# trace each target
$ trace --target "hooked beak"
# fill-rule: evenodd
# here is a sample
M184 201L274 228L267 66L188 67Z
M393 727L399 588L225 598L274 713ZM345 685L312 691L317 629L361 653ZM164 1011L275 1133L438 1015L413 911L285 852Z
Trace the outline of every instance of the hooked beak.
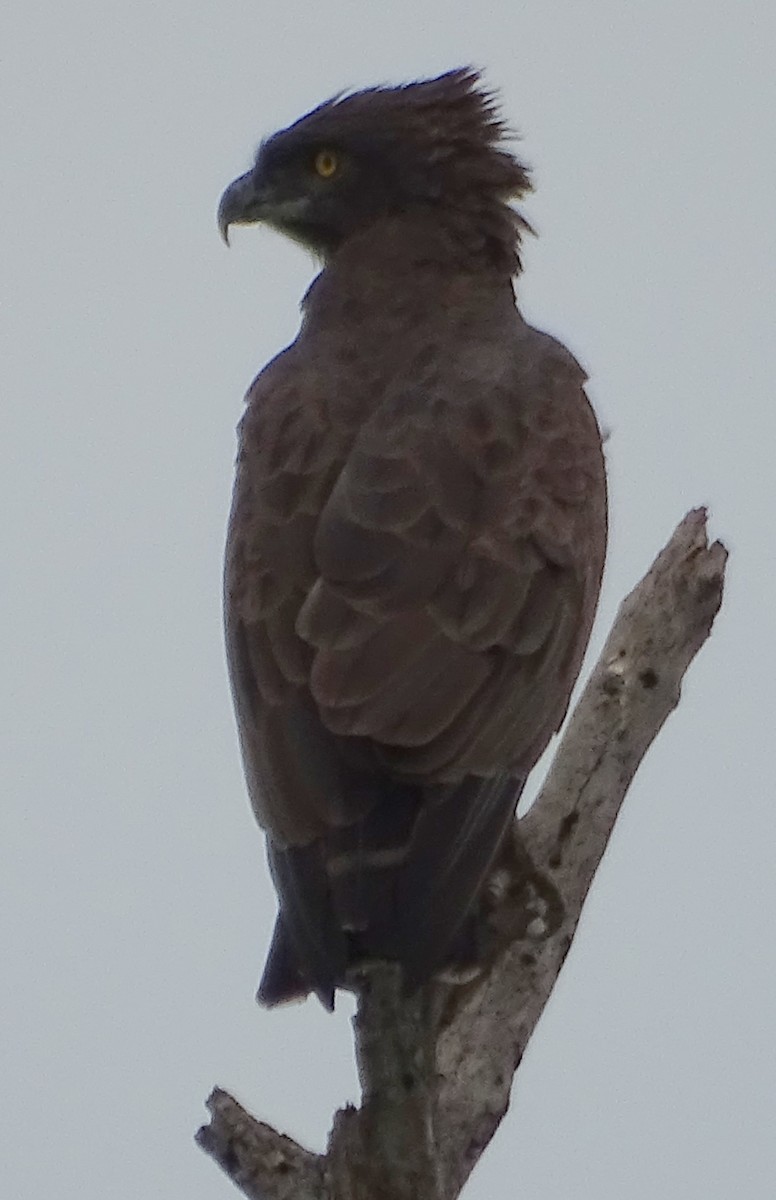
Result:
M225 244L229 246L229 226L236 224L252 224L260 221L266 217L269 208L267 192L257 182L255 173L251 171L234 180L225 190L219 202L217 217L219 231Z

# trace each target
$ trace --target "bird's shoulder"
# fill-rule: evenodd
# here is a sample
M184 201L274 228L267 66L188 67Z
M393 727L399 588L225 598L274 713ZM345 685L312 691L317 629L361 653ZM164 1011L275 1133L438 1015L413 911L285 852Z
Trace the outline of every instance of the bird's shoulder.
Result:
M392 510L385 493L396 496L393 512L408 525L397 496L415 497L416 508L423 501L445 525L466 532L470 545L482 538L507 546L534 535L558 562L574 556L578 531L591 505L598 511L605 502L604 465L600 429L585 390L586 372L569 350L554 337L526 324L515 311L512 321L459 330L459 336L445 344L428 341L397 371L360 428L338 484L343 501L348 492L353 513L360 507L366 522Z
M600 506L604 475L600 430L584 389L586 373L572 353L554 337L525 323L513 305L507 313L503 307L461 323L452 338L438 321L416 324L404 339L371 338L368 319L355 332L346 328L324 339L306 338L304 327L297 340L267 365L251 386L239 434L236 500L264 523L281 524L303 515L311 538L316 520L327 509L329 525L337 525L343 516L367 529L405 531L421 516L429 527L446 526L507 544L532 534L558 562L573 555L580 509L591 502Z

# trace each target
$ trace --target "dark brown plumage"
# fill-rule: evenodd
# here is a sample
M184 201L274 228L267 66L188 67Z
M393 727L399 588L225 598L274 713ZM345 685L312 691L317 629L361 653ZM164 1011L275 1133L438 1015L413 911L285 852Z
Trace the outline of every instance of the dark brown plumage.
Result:
M336 97L261 145L254 168L226 189L219 210L219 226L264 220L315 250L325 266L305 297L300 335L254 380L243 420L226 560L227 648L249 794L264 830L281 909L259 995L269 1004L314 990L328 1007L351 966L369 958L396 959L412 988L448 964L471 965L477 896L514 812L525 778L563 718L587 642L598 596L606 542L605 478L599 430L583 390L584 372L563 345L522 321L511 289L524 221L507 203L530 188L525 168L502 146L503 129L474 71L459 70L430 81Z

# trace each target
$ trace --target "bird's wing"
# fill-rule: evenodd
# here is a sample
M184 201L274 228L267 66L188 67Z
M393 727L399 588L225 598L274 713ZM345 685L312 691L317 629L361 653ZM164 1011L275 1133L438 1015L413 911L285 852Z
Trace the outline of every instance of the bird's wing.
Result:
M344 431L319 415L316 382L276 367L262 374L244 425L227 550L226 585L227 649L249 791L259 820L279 845L298 845L359 819L374 807L375 764L410 780L447 784L472 773L491 777L527 772L562 719L592 619L604 555L605 501L600 435L582 388L584 374L568 352L548 336L532 331L517 357L519 365L494 385L473 374L462 381L456 364L433 385L397 387L357 430Z
M573 358L552 339L539 333L520 370L494 386L471 380L397 389L363 427L318 520L314 543L317 578L298 615L296 630L314 651L308 685L325 726L335 734L371 739L394 770L423 780L455 781L468 774L494 775L529 768L563 717L592 618L603 559L603 472L598 427L582 390L584 376Z
M352 822L369 806L363 796L343 786L339 757L306 689L315 653L296 631L297 614L319 576L313 555L313 541L320 514L347 457L348 438L322 416L315 377L308 382L306 368L293 349L278 356L254 381L239 432L239 450L225 556L224 609L227 658L248 790L258 821L280 846L307 844L333 824Z
M409 979L419 980L449 953L512 813L521 781L562 719L591 624L602 566L605 535L605 491L599 431L582 389L583 374L573 359L554 341L536 333L515 368L495 384L454 367L432 384L390 390L369 418L347 428L321 417L316 380L303 387L296 371L263 374L244 425L227 551L226 594L227 649L249 791L259 821L270 834L270 857L282 908L261 994L268 1004L313 987L328 1005L351 955L345 930L364 930L368 951L400 960Z

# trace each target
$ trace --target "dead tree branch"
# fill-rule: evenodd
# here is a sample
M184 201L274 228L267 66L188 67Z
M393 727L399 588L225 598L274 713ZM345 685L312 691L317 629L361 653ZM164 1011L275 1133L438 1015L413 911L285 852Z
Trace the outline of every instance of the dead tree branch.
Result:
M515 824L513 845L496 869L489 892L488 968L476 981L462 988L431 986L415 997L403 998L392 968L371 974L360 990L355 1034L363 1097L361 1109L346 1109L336 1115L327 1155L318 1157L249 1115L227 1094L217 1090L209 1100L212 1122L198 1133L198 1140L251 1200L455 1200L507 1110L513 1077L567 955L586 896L636 768L680 697L682 677L709 634L721 602L727 553L721 543L707 544L705 510L697 509L687 514L643 580L622 604L602 654L570 720L542 790L529 812Z
M328 1194L324 1187L324 1160L302 1148L296 1142L249 1115L229 1094L220 1089L214 1089L207 1102L212 1122L198 1131L197 1142L222 1168L249 1200L318 1200Z

